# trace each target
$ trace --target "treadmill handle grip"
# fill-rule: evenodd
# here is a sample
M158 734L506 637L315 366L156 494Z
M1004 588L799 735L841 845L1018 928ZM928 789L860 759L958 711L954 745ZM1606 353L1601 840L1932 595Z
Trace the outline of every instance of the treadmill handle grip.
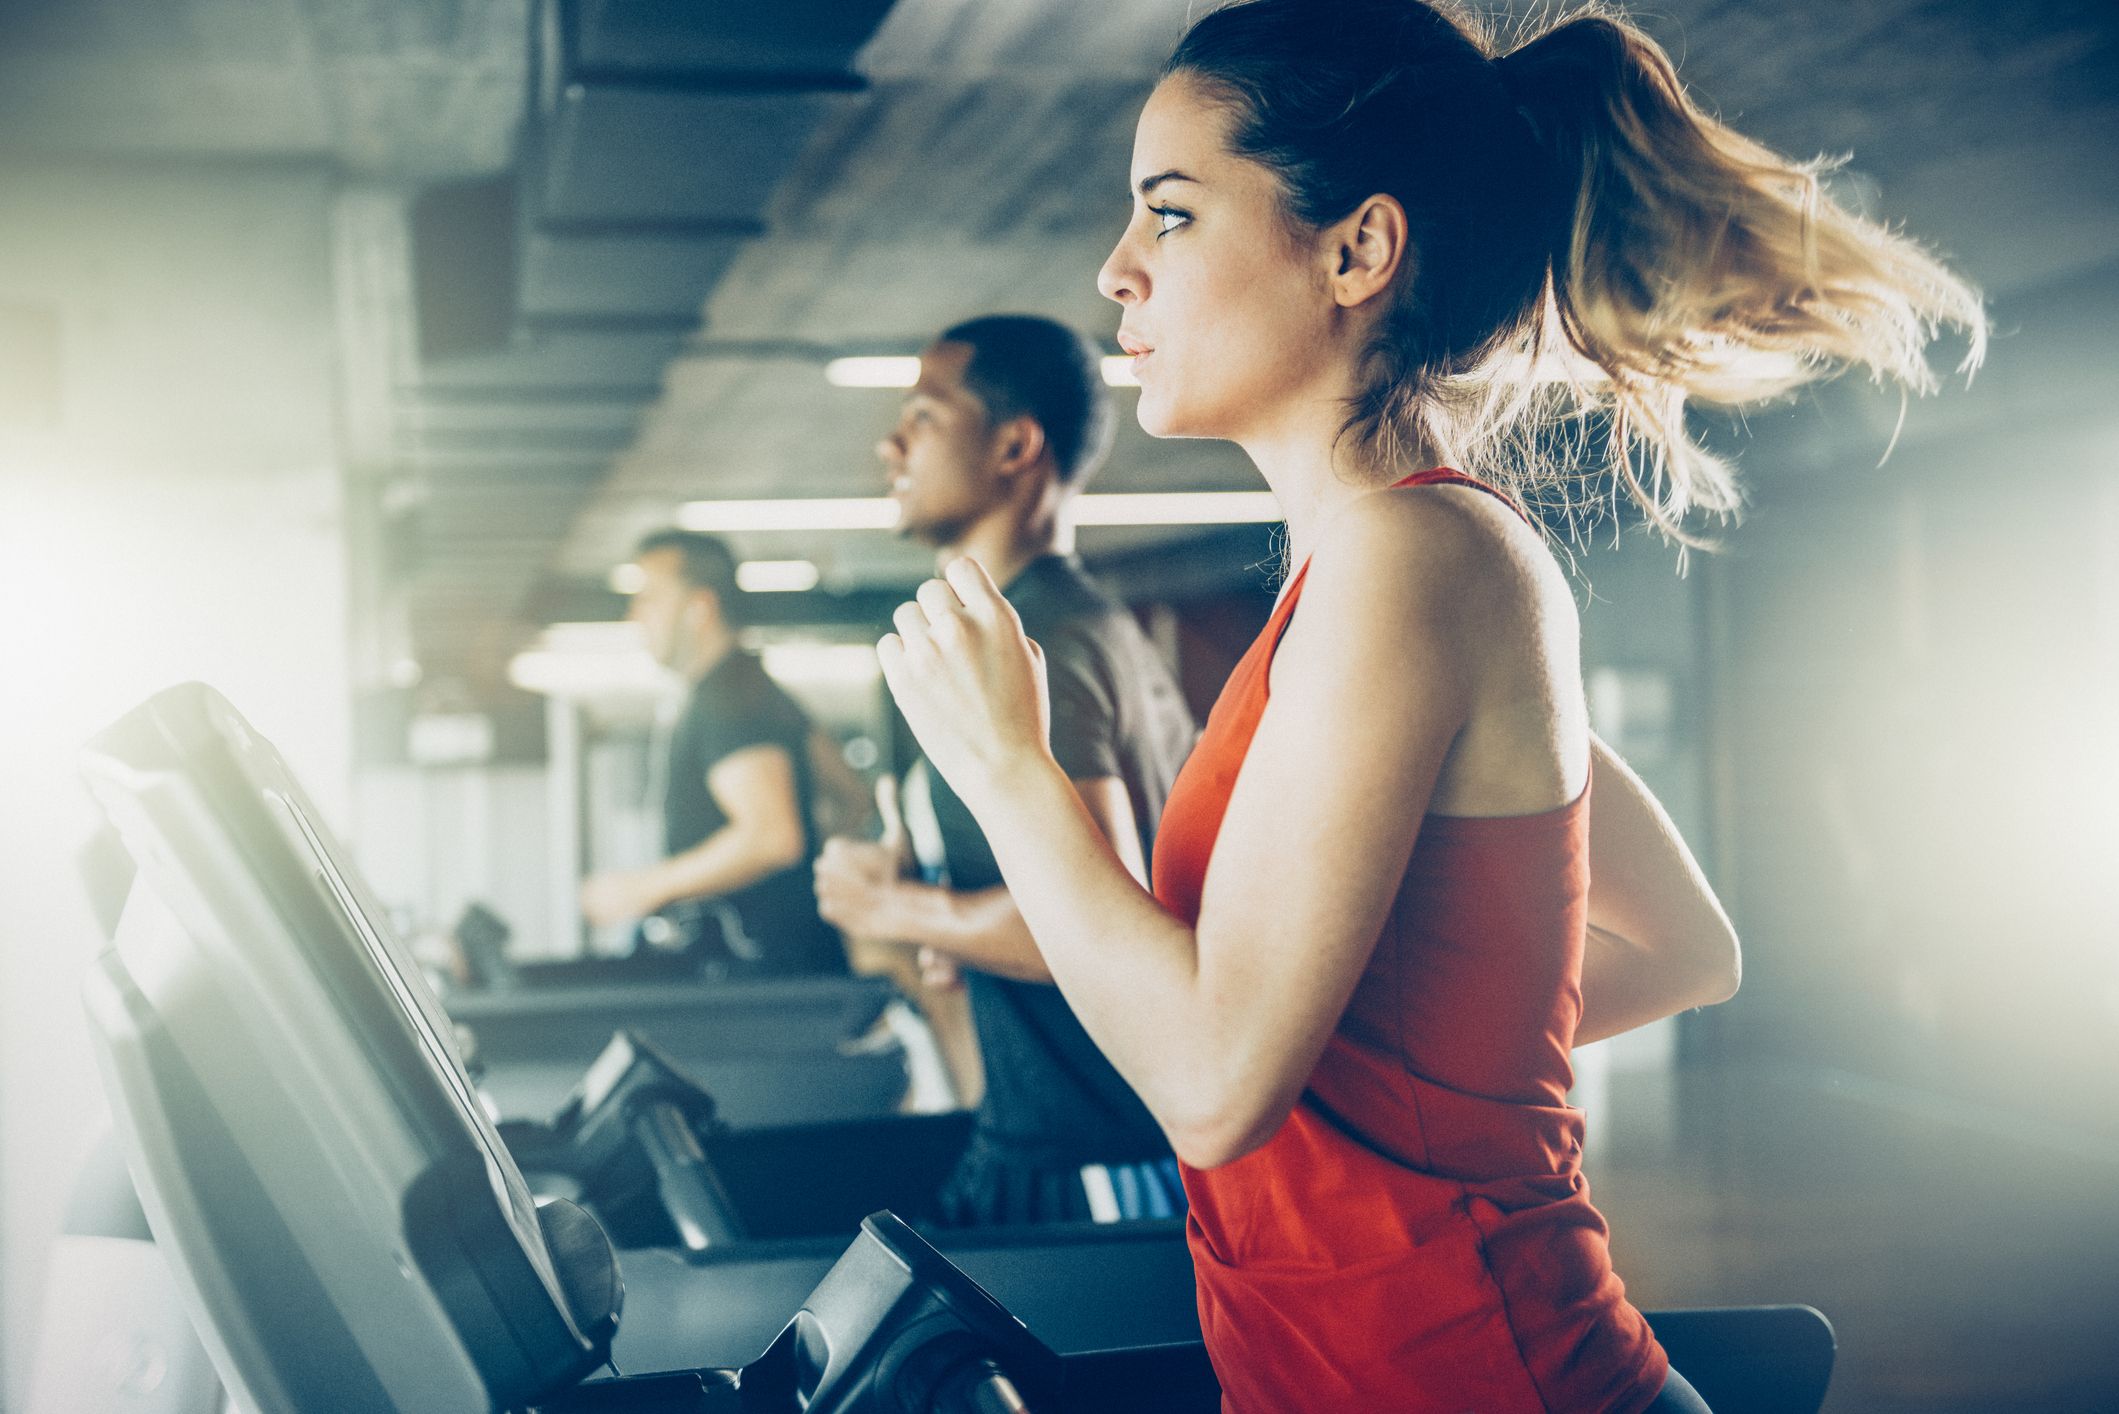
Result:
M661 1200L685 1248L695 1253L742 1240L745 1234L726 1191L681 1108L669 1100L651 1100L637 1108L631 1118L632 1132L653 1167Z

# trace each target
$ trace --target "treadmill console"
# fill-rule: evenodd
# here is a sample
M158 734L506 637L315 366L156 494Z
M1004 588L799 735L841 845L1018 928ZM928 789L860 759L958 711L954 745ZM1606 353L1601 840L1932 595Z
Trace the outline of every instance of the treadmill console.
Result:
M615 1280L604 1310L574 1304L600 1285L594 1271L562 1273L540 1208L477 1098L444 1015L417 967L274 749L213 689L192 683L161 692L94 739L82 754L89 786L140 868L117 939L88 980L87 997L118 1119L150 1219L191 1297L226 1327L208 1340L226 1379L264 1407L375 1409L462 1406L466 1393L501 1409L576 1380L604 1361L617 1314ZM575 1224L568 1248L575 1261L598 1261Z
M537 1203L474 1092L435 996L278 755L216 692L196 683L162 692L95 739L83 754L85 775L140 871L116 937L84 988L100 1059L142 1201L218 1370L243 1408L352 1414L454 1414L467 1409L768 1411L809 1414L958 1414L1057 1407L1061 1361L993 1298L891 1213L876 1213L763 1355L745 1366L581 1383L608 1355L622 1297L617 1264L595 1218L566 1202ZM687 1123L654 1054L632 1047L587 1078L583 1108Z

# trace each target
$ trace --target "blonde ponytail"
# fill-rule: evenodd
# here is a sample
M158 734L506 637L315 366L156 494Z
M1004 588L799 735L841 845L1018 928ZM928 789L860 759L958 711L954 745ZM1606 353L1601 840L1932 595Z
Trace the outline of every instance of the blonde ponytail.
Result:
M1681 541L1691 514L1732 515L1740 503L1732 469L1696 441L1684 424L1688 403L1741 408L1857 366L1911 394L1932 392L1937 382L1924 354L1942 325L1956 326L1970 338L1960 369L1969 374L1983 358L1987 323L1978 293L1912 240L1841 208L1819 180L1832 163L1789 161L1709 116L1690 102L1662 48L1637 28L1599 7L1566 18L1498 60L1505 84L1551 154L1569 216L1552 262L1550 317L1531 330L1533 359L1546 353L1553 330L1601 375L1575 388L1576 413L1610 412L1609 466L1652 523Z

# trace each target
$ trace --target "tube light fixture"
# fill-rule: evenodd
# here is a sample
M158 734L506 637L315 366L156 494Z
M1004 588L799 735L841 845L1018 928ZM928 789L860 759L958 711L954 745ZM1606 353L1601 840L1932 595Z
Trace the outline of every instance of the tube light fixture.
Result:
M738 588L748 593L801 592L815 588L821 578L818 567L810 561L801 559L783 560L753 560L739 563L734 574Z
M675 519L685 529L712 532L745 532L891 529L897 524L898 508L891 498L801 498L781 500L701 501L683 504ZM1076 525L1132 526L1261 523L1283 519L1271 494L1264 491L1226 492L1088 493L1073 498L1070 512Z
M909 388L917 381L921 363L917 356L850 356L833 359L826 363L824 371L826 379L833 386L849 388Z
M667 691L670 679L649 653L645 632L639 624L622 621L556 623L545 627L535 644L514 656L507 667L510 682L526 691L560 698L652 697Z
M684 530L712 532L891 529L898 523L898 505L889 497L808 499L693 501L680 506L676 520Z
M1222 524L1273 522L1283 519L1272 493L1264 491L1240 492L1100 493L1077 496L1072 503L1071 516L1076 525L1127 526Z
M847 388L900 389L912 387L918 379L920 366L918 356L850 356L828 360L824 369L826 380L834 386ZM1139 382L1133 371L1132 355L1104 355L1100 361L1101 377L1111 387L1139 387Z

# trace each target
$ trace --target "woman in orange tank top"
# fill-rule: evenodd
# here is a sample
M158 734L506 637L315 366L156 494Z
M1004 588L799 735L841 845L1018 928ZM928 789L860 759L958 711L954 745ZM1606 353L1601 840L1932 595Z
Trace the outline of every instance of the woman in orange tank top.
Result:
M1297 569L1265 630L1231 677L1160 822L1150 895L1118 864L1045 747L1037 652L978 565L959 560L901 609L878 650L889 683L928 756L975 813L1058 983L1088 1030L1164 1126L1184 1167L1203 1330L1231 1412L1701 1410L1622 1291L1579 1169L1583 1117L1566 1105L1572 1045L1730 995L1738 978L1735 936L1667 816L1586 725L1572 594L1525 507L1581 482L1535 453L1554 418L1607 418L1608 481L1650 522L1682 541L1689 512L1730 513L1738 499L1727 468L1687 437L1686 400L1741 404L1850 363L1925 389L1924 343L1939 321L1985 332L1977 295L1909 241L1835 207L1804 168L1751 143L1694 108L1655 43L1607 11L1575 15L1505 52L1456 11L1406 0L1251 0L1195 23L1139 118L1131 176L1133 219L1099 276L1142 384L1138 416L1149 433L1236 441L1279 499Z

